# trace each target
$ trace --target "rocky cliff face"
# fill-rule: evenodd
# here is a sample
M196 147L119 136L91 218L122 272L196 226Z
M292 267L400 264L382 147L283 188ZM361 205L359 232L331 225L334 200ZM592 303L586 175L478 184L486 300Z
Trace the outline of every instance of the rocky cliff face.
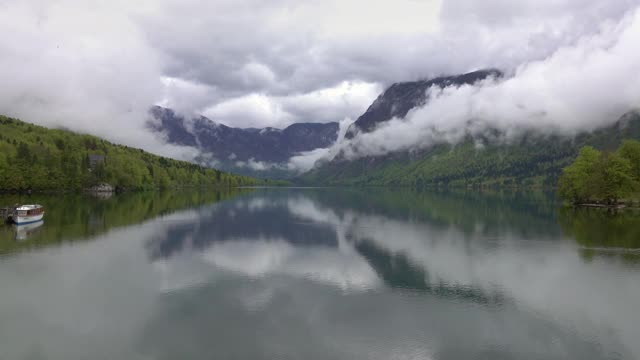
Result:
M231 170L241 173L248 173L236 164L249 161L271 163L286 163L291 157L303 152L329 147L334 144L338 136L339 124L335 122L329 123L298 123L283 129L270 128L258 129L252 128L244 129L230 127L201 116L194 119L187 119L177 114L171 109L155 106L150 110L153 120L149 124L150 128L165 135L169 143L196 147L207 153L211 154L222 163L222 169Z

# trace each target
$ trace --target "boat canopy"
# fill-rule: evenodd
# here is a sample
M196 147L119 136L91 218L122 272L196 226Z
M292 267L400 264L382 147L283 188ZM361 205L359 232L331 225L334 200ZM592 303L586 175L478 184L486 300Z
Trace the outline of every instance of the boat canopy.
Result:
M18 217L31 216L37 216L43 214L44 214L44 208L40 205L23 205L17 208L16 207L15 213Z
M25 211L39 209L43 207L40 205L36 204L34 205L22 205L19 207L15 209L18 211Z

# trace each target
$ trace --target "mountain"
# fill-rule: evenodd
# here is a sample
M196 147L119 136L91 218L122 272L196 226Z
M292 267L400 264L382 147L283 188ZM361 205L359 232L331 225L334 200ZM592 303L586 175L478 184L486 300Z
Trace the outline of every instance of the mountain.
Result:
M342 185L445 186L485 186L490 185L554 187L564 167L570 164L575 158L580 148L587 145L606 151L614 151L624 139L640 139L640 116L636 113L629 113L612 126L590 133L583 133L575 137L567 137L536 134L532 133L521 137L518 141L507 143L493 143L489 140L483 140L480 147L477 139L468 139L456 145L442 144L413 152L401 152L375 157L365 157L354 160L338 159L319 166L300 178L301 182L309 184Z
M573 137L543 134L531 131L507 142L498 142L488 137L468 137L456 145L443 143L416 150L395 152L381 156L360 157L354 160L347 159L339 154L332 161L316 164L315 168L301 177L298 181L308 184L343 185L448 186L483 186L492 185L523 186L555 186L563 168L572 162L581 146L590 145L602 150L614 151L625 138L640 139L640 115L636 112L629 112L613 125L590 133L583 133ZM388 88L350 128L347 135L347 139L353 139L362 133L372 131L379 124L396 117L404 117L414 108L428 103L427 89L433 86L441 87L450 84L470 84L489 77L501 77L501 72L494 70L485 70L457 76L440 77L432 80L395 84ZM499 129L488 129L496 139L501 137Z
M277 176L286 176L286 170L276 171L263 171L257 172L246 166L248 162L278 164L285 165L291 157L303 152L329 147L334 144L338 136L339 124L335 122L329 123L300 123L294 124L284 129L268 128L261 129L251 128L244 129L230 127L201 116L188 120L171 109L155 106L150 109L153 120L148 124L151 129L165 135L169 143L196 147L204 152L212 155L219 163L219 167L248 175Z
M442 88L453 86L472 85L480 81L490 78L499 78L503 76L501 71L493 69L481 70L460 75L439 77L429 80L399 83L394 84L376 99L363 115L358 118L349 128L345 136L346 139L353 139L357 134L369 132L373 131L378 125L395 117L400 118L404 118L411 109L422 106L427 103L428 99L427 91L433 87Z

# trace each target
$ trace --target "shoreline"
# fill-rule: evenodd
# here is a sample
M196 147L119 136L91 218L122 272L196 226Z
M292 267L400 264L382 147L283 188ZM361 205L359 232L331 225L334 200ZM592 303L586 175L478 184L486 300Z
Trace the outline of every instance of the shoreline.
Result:
M598 203L584 203L572 204L573 207L588 208L604 209L619 210L640 210L640 203L636 202L632 202L630 203L620 203L611 205Z
M217 191L248 188L248 186L221 187L215 186L194 186L192 187L159 188L137 189L121 189L110 191L98 191L90 189L73 190L67 189L60 189L54 190L50 189L44 190L34 190L28 191L8 190L0 189L0 195L26 195L43 194L47 195L68 194L113 194L132 193L155 192L171 191L192 190L219 190Z

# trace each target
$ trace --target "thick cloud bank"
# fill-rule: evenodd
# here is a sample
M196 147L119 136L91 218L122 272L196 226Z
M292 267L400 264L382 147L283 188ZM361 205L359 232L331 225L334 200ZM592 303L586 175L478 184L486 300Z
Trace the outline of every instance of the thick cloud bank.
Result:
M118 6L130 6L128 2L118 1L111 3L89 3L77 1L0 1L0 77L2 81L0 88L0 113L51 127L62 127L77 131L94 134L115 141L177 158L190 159L196 152L192 149L166 145L145 129L144 124L149 106L159 99L162 93L160 78L162 72L158 52L149 46L144 35L126 13L118 12ZM132 14L139 9L131 9Z
M524 0L516 2L501 0L397 0L300 1L296 0L160 0L89 2L78 0L0 0L0 113L51 126L61 126L174 157L192 159L196 150L168 146L145 129L148 108L155 103L171 107L185 114L202 114L229 126L282 127L297 122L323 122L357 118L383 88L395 82L427 78L443 74L457 74L480 68L499 68L514 76L502 84L486 84L481 88L447 89L429 107L414 112L406 121L393 121L386 130L362 137L362 144L351 146L353 155L374 154L418 145L419 138L425 138L425 127L435 126L454 140L457 136L454 130L466 116L502 127L536 124L570 132L584 125L587 129L634 101L638 54L633 44L638 32L635 12L640 0ZM320 152L297 156L292 166L307 166ZM395 140L406 139L404 146Z
M467 135L481 135L489 129L499 129L504 135L504 140L525 131L573 135L581 131L588 131L611 124L617 120L625 113L640 106L640 18L640 9L628 13L618 24L605 24L599 33L579 39L575 45L562 47L545 59L520 65L511 76L504 79L492 79L479 84L430 90L430 100L425 106L412 110L405 119L394 119L383 124L371 133L361 134L352 141L341 141L329 152L328 157L341 153L348 158L377 155L427 146L440 142L455 143Z

